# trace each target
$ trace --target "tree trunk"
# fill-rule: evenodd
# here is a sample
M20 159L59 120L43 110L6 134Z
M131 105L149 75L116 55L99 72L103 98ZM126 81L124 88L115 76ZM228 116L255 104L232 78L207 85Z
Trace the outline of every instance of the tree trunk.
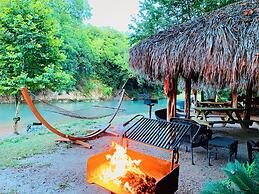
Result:
M237 87L235 86L232 90L232 106L233 108L237 108L238 106L238 100Z
M167 121L171 121L169 120L173 117L176 117L176 108L177 92L177 79L173 79L169 81L169 88L168 95L167 112Z
M19 119L20 121L20 117L17 115L19 115L19 111L21 99L20 93L17 93L15 96L15 108L16 106L15 117L13 119L13 130L15 134L19 134L17 130Z
M249 83L247 87L246 100L245 109L244 116L244 120L250 120L251 112L251 108L252 92L253 84L251 83Z
M185 82L185 118L189 119L190 118L190 114L191 100L191 79L186 79Z

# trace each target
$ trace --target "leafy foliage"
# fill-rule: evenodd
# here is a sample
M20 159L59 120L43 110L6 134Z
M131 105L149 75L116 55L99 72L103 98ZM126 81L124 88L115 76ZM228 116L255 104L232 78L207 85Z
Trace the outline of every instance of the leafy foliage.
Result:
M136 43L141 40L160 31L168 28L171 26L180 24L190 20L195 17L202 15L204 13L212 11L229 4L238 1L236 0L176 0L144 0L140 2L140 10L137 16L133 17L132 22L129 27L133 32L131 35L130 40L132 44Z
M50 16L51 10L44 1L28 0L1 0L0 7L1 11L0 16L0 85L0 93L5 93L10 94L17 93L20 87L25 85L28 89L36 91L46 88L57 90L70 89L74 80L70 75L62 71L62 67L60 63L65 59L65 55L60 50L62 40L56 37L57 31L57 26L52 17Z
M205 186L203 192L200 193L204 194L212 194L210 193L219 194L223 193L232 194L239 193L243 194L250 193L259 193L259 188L258 184L259 176L259 170L258 166L259 162L259 156L258 154L255 160L250 166L247 162L247 164L243 164L239 163L236 159L235 163L228 163L227 167L223 169L228 178L228 179L225 180L208 183Z
M83 20L88 19L91 17L91 9L88 3L88 1L84 0L50 0L49 3L50 7L52 7L53 11L54 14L56 19L61 22L61 24L69 22L67 21L73 22L71 21L80 23L78 24L82 23Z
M91 11L87 2L88 1L76 0L72 0L68 1L64 0L51 0L50 5L53 10L53 17L59 22L60 28L59 35L63 41L61 46L61 50L65 53L67 57L63 63L63 68L68 72L73 75L77 82L80 82L82 78L90 76L92 73L92 65L96 59L92 50L93 50L89 42L88 36L85 32L85 27L83 24L83 20L90 18L91 14Z
M116 89L116 88L120 88L130 75L128 68L128 51L129 47L128 43L127 36L113 29L109 28L99 28L91 26L88 26L85 31L89 38L97 60L93 65L95 76L105 84Z

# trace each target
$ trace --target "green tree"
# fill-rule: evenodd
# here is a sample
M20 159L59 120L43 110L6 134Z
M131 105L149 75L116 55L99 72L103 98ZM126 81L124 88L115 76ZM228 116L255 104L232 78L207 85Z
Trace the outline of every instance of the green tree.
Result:
M85 31L86 27L82 26L70 25L66 25L62 27L62 31L61 38L63 39L63 43L61 47L62 51L66 54L67 58L66 59L63 63L63 69L71 73L77 81L78 82L79 82L83 79L92 75L94 71L93 66L97 59L92 47L91 46L90 41Z
M78 22L79 24L83 22L85 20L90 18L91 16L91 9L89 5L87 0L49 0L49 4L52 8L53 9L53 13L56 19L61 22L61 24L69 22Z
M132 17L132 24L129 25L129 27L133 32L130 37L131 44L137 43L139 41L162 30L164 30L174 25L177 25L188 21L193 18L201 15L205 13L210 12L224 6L239 0L144 0L140 2L140 10L136 17Z
M61 50L66 54L67 58L63 63L63 67L66 71L71 73L78 82L79 82L86 77L89 77L93 72L92 68L92 64L95 63L96 58L92 50L87 34L85 32L85 25L83 24L84 20L91 18L91 10L86 0L50 0L50 5L53 10L53 17L59 22L60 28L59 35L63 41L62 43Z
M90 26L88 26L85 31L90 40L91 44L96 57L97 57L96 61L93 65L95 76L105 84L115 89L121 88L122 83L126 81L130 75L128 67L128 48L129 50L128 40L127 36L122 33L110 28L101 28Z
M48 88L52 90L66 90L71 89L74 81L72 76L62 71L61 62L65 59L65 55L59 50L62 43L61 39L56 37L57 31L57 26L51 16L51 10L45 1L35 0L1 0L0 3L0 75L0 94L16 94L17 105L15 118L18 118L19 103L21 99L19 95L17 95L21 86L26 86L29 90L36 91ZM16 131L16 122L13 129Z

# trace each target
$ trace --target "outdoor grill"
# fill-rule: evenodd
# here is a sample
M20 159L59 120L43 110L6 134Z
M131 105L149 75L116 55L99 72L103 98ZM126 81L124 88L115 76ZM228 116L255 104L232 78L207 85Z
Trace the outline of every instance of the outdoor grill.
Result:
M179 167L178 160L178 148L184 136L192 126L190 123L177 121L173 122L169 122L146 118L141 115L137 115L123 125L125 129L121 139L121 144L125 144L128 148L130 140L131 141L142 143L171 152L171 160L169 161L158 158L142 153L135 151L131 149L127 149L127 153L132 159L141 160L139 168L146 174L156 179L155 192L157 194L172 194L178 190ZM102 166L107 164L106 155L114 153L114 150L103 152L89 158L87 164L87 183L94 183L114 193L123 194L129 193L122 188L124 187L119 187L112 182L107 183L99 179L97 175L100 173Z

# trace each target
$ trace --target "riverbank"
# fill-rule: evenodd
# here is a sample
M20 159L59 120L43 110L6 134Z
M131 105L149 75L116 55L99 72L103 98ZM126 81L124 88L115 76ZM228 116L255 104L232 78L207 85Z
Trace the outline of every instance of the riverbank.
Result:
M47 91L37 94L37 98L33 97L35 96L31 96L33 100L41 100L55 102L72 102L89 101L104 100L108 100L115 97L109 97L101 95L101 93L99 92L95 92L88 95L84 95L82 92L78 91L73 91L68 93L64 92L60 93L58 92ZM14 96L10 96L0 95L0 103L15 103L15 98ZM24 102L23 98L22 101L23 102Z

